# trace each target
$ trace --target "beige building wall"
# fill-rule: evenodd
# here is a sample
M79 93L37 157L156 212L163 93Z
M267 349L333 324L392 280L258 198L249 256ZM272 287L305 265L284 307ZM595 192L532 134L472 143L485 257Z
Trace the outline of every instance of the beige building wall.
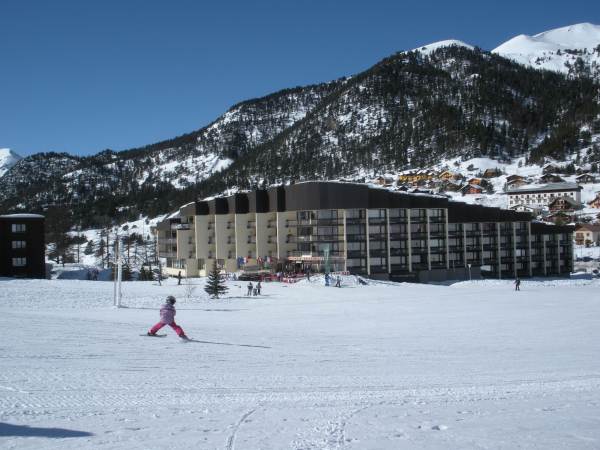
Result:
M277 257L277 213L255 213L256 227L256 257Z
M277 259L286 259L289 253L296 250L296 211L290 211L288 212L277 212Z
M236 258L241 257L248 258L247 265L256 265L256 232L255 213L250 213L246 214L235 214L235 226Z
M234 214L227 214L225 215L215 215L215 223L214 227L215 237L215 255L217 260L222 263L225 271L230 272L237 271L236 250L235 216ZM212 267L212 263L208 270Z
M198 276L206 276L211 269L216 256L215 234L214 225L215 215L205 215L203 216L195 216L195 227L196 253Z
M198 276L198 268L196 256L195 239L195 231L193 227L189 229L177 229L177 259L185 260L185 269L171 269L169 272L174 272L171 274L177 276L180 270L182 275L190 277Z

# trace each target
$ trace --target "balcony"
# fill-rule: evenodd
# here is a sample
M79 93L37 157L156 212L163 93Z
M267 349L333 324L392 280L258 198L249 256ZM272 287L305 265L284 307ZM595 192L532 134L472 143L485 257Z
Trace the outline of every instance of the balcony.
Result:
M251 229L256 228L256 222L254 221L248 221L246 225L247 230L248 229Z
M313 224L317 224L319 226L342 226L343 224L343 220L335 219L316 219L318 220L313 220Z

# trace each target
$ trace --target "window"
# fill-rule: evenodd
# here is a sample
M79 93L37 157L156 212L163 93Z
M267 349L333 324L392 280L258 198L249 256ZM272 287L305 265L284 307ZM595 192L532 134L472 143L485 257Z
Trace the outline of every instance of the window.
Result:
M376 218L385 219L385 209L371 209L369 210L368 211L368 217L371 218Z
M325 219L330 220L337 219L337 210L321 210L317 211L317 218L320 219Z
M24 224L11 224L11 231L14 233L22 233L26 231L26 225Z
M26 265L26 258L22 257L15 257L17 258L12 258L12 266L15 267L25 267Z
M26 241L12 241L12 249L22 249L26 248Z

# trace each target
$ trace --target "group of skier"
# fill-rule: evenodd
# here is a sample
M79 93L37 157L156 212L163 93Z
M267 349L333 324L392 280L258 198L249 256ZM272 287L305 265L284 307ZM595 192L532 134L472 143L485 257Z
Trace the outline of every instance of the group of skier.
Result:
M248 282L247 288L247 292L246 296L254 296L261 295L261 291L262 287L261 285L261 281L259 280L256 285L255 287L250 280L249 284Z

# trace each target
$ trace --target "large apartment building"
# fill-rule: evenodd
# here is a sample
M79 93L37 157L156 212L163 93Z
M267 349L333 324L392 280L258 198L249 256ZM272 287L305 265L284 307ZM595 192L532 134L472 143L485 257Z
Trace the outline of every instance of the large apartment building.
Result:
M322 182L305 182L189 203L156 226L159 256L166 259L166 271L176 275L179 271L188 276L203 276L211 269L214 259L224 271L232 272L241 268L269 266L275 270L311 267L316 270L346 271L373 277L397 280L432 281L486 277L504 278L555 275L567 276L572 270L572 228L533 223L529 214L450 201L444 197L396 192L352 183Z
M581 204L581 193L582 187L575 183L564 182L535 186L527 185L512 189L507 190L506 193L508 200L508 207L511 209L519 209L519 207L530 208L541 208L546 207L557 198L567 197L577 204Z
M45 265L44 220L43 216L35 214L14 214L10 215L0 215L0 276L35 278L45 278L46 274Z

